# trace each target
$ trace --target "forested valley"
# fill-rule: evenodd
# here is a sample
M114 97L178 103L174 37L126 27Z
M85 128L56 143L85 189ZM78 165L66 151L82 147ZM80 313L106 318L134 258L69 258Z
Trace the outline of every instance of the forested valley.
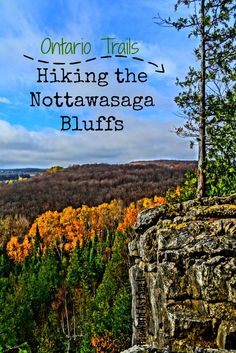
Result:
M167 161L153 161L151 162L135 162L125 165L111 165L105 164L74 166L69 168L53 167L44 172L29 179L17 181L9 185L2 183L0 187L0 309L0 352L39 353L54 353L65 352L84 353L119 352L131 344L132 329L131 314L131 290L128 275L130 263L128 255L128 243L133 237L133 226L141 210L165 203L164 195L167 189L178 184L186 171L193 170L196 166L195 162ZM179 192L178 187L174 193L174 198Z

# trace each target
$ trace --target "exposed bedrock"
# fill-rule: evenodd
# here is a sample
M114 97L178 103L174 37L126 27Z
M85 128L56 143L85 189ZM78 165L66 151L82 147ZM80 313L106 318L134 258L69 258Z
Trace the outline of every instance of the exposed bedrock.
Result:
M144 211L139 215L135 229L135 239L129 243L129 250L133 265L130 269L130 277L132 289L133 345L145 345L158 349L168 349L172 351L193 352L200 348L210 352L225 350L236 350L236 195L224 198L206 198L200 201L195 200L173 205L165 205Z

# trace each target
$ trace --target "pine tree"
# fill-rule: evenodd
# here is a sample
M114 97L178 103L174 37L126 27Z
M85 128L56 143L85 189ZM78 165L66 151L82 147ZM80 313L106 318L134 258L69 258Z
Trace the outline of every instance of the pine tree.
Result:
M224 163L224 173L225 179L234 177L236 172L236 150L234 141L236 136L235 121L236 94L235 75L235 64L236 54L235 43L236 31L235 22L236 7L233 0L178 0L175 6L176 12L181 4L186 6L190 12L189 16L178 18L175 22L169 18L164 20L158 17L158 24L174 27L178 30L189 29L189 37L194 36L199 42L199 46L193 51L199 63L198 67L190 67L184 81L177 80L177 85L182 88L182 92L174 99L186 118L186 122L183 127L177 129L177 133L182 136L189 136L198 141L198 178L197 197L200 198L211 191L210 179L215 175L215 181L222 189L221 167ZM226 193L234 191L230 186L222 191ZM220 192L219 188L215 189Z

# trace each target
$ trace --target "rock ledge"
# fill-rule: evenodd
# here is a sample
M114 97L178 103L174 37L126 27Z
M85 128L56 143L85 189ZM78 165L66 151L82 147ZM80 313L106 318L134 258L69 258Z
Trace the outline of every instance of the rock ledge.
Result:
M139 216L135 227L136 233L134 240L129 244L129 251L133 264L130 270L130 277L132 289L133 347L125 353L147 352L154 348L158 352L167 352L165 347L169 347L170 351L208 353L236 350L236 195L223 198L205 198L200 201L195 200L173 205L164 205L143 211Z

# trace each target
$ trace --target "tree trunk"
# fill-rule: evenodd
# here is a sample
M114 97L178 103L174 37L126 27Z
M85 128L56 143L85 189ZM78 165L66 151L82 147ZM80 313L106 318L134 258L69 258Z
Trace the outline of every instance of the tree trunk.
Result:
M205 196L206 192L206 176L205 172L206 152L206 51L205 44L206 46L205 25L204 21L205 15L205 0L201 0L201 74L200 93L201 97L200 104L200 110L199 133L199 141L198 164L198 181L197 192L196 197L199 199Z

